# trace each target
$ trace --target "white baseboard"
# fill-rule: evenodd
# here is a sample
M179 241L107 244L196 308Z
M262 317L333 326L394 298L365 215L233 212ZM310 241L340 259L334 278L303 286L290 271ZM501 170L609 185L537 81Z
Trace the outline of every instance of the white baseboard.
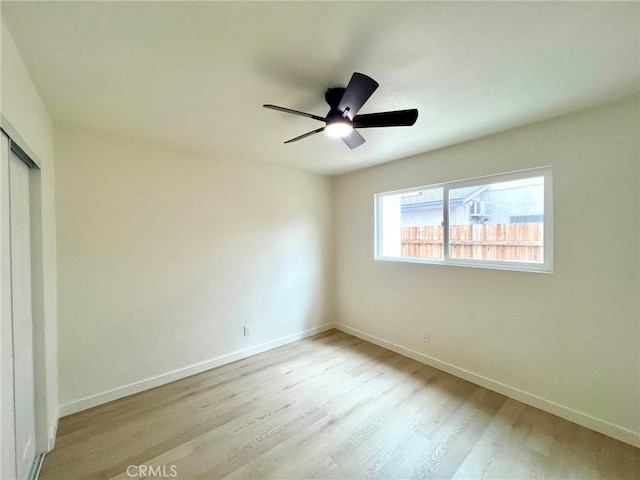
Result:
M214 368L299 340L335 328L335 324L326 324L245 349L221 356L160 375L77 400L59 406L59 413L61 417L81 411L115 400L172 382Z
M584 413L510 386L448 363L369 334L357 329L342 324L336 323L334 328L433 367L483 387L570 421L577 424L637 447L640 447L640 433L629 430L625 428L594 417Z

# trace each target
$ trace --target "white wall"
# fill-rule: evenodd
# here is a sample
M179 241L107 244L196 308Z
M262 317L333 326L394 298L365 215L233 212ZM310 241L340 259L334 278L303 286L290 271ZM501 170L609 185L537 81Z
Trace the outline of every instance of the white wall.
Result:
M639 142L638 97L599 108L592 109L389 164L337 177L334 183L336 273L337 277L336 305L339 321L351 331L590 427L640 445L639 343L640 339L639 276ZM547 165L553 168L554 183L555 273L541 274L380 261L373 261L373 194L380 192ZM430 331L430 343L421 342L422 330Z
M212 366L255 351L315 331L332 320L328 283L332 280L331 224L332 220L331 183L327 177L261 164L201 156L152 144L70 128L56 128L56 166L58 214L60 394L61 412L66 414ZM243 324L252 324L253 336L243 337Z
M34 329L36 353L35 375L39 390L36 395L36 413L38 423L47 425L46 430L38 433L38 449L42 452L47 441L50 449L53 444L58 417L57 390L57 304L55 192L53 132L51 121L10 33L3 20L1 27L1 83L0 108L3 119L3 126L18 144L38 162L40 170L31 172L32 203L35 209L32 213L32 236L38 248L32 252L32 262L36 269L34 273Z

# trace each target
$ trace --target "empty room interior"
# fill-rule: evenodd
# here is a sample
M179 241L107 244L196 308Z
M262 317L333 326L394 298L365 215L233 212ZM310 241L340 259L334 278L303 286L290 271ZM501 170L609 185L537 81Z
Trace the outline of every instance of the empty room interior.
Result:
M1 12L1 95L0 268L2 272L0 480L129 478L384 479L615 479L640 477L640 2L212 2L2 1Z

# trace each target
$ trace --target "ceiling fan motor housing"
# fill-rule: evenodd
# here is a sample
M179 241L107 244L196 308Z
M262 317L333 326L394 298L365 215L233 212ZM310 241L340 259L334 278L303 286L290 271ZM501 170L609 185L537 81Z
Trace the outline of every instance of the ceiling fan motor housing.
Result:
M351 124L351 119L346 115L346 111L339 110L338 106L343 96L346 89L344 88L328 88L325 93L325 99L327 103L331 108L326 117L326 126L336 123L347 123Z
M325 99L327 103L331 108L332 110L336 110L343 96L346 89L344 88L328 88L325 93Z

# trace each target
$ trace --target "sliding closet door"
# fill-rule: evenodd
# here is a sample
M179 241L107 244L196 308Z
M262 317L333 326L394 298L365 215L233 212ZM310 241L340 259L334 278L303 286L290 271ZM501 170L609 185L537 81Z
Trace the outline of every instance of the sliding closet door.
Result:
M10 192L11 250L12 315L13 321L15 422L16 454L16 473L18 479L27 478L35 455L35 428L33 342L31 285L31 252L30 229L29 168L18 156L11 152L9 166Z
M30 211L29 190L29 167L9 149L9 143L6 136L2 134L2 160L0 185L1 213L0 237L2 249L0 264L2 272L2 326L0 332L2 389L0 393L0 408L2 412L0 439L2 450L0 472L2 480L16 478L20 480L28 478L35 455L35 429L32 307Z
M0 156L0 269L1 276L0 315L1 320L0 327L0 479L10 479L15 478L15 440L13 358L12 309L11 286L10 216L9 201L9 141L4 132L0 132L1 147Z

